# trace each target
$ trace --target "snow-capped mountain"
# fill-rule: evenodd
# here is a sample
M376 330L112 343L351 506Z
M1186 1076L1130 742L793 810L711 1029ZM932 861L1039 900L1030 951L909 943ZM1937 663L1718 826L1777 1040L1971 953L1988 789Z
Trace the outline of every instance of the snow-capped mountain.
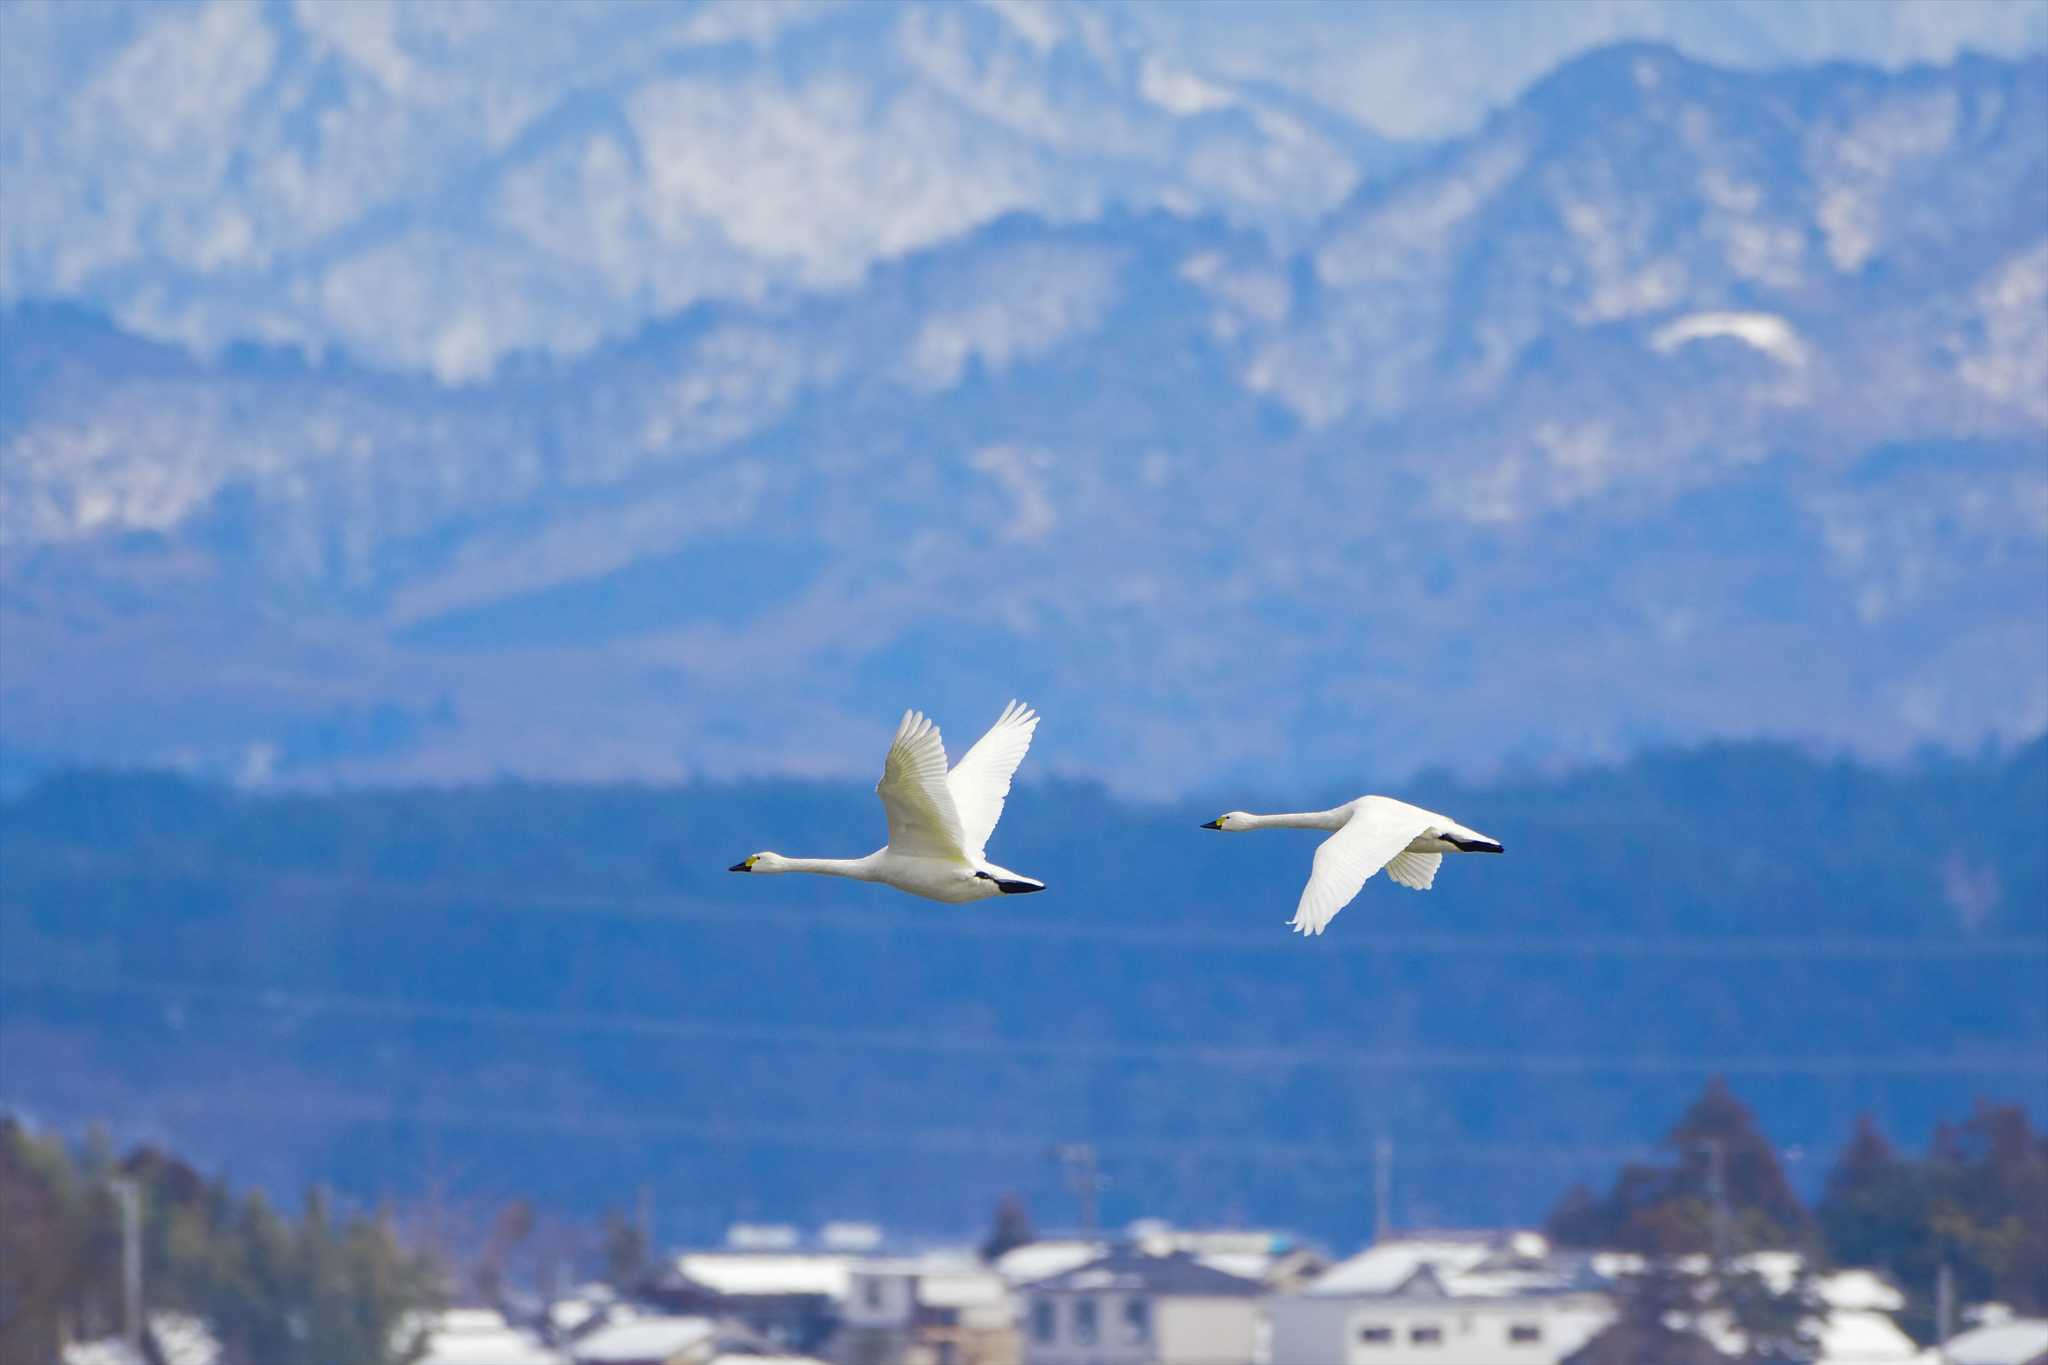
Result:
M958 237L1013 211L1078 222L1116 206L1220 213L1284 237L1333 207L1394 151L1366 128L1276 88L1203 79L1146 44L1122 10L1029 5L523 5L247 4L8 9L9 42L23 51L9 67L0 173L35 192L9 195L0 216L0 297L80 297L110 308L132 329L210 349L248 339L343 350L370 363L474 382L519 350L574 356L704 300L760 300L854 287L873 264Z
M17 307L0 372L0 692L14 756L188 761L253 777L863 771L906 701L968 727L1015 692L1041 705L1048 763L1153 792L1282 770L1325 776L1612 753L1652 740L1774 733L1877 752L2039 732L2048 709L2048 63L1970 59L1891 75L1849 66L1741 74L1630 44L1573 61L1474 132L1373 180L1369 148L1294 110L1155 76L1129 50L1035 37L998 12L856 13L813 23L787 63L645 79L534 132L469 192L476 228L396 277L306 287L362 320L339 333L369 364L243 347L203 361L64 308ZM664 214L690 199L596 192L604 137L626 149L746 103L749 82L808 88L853 59L833 25L887 22L906 78L876 148L830 143L835 114L775 132L777 114L735 118L695 174L725 186L823 141L836 149L711 232ZM561 347L544 317L550 266L495 264L513 240L555 242L564 295L633 301ZM989 196L917 156L926 135L1006 178L1058 161L1058 195ZM1024 128L1015 97L970 118L973 93L1027 57L1063 93ZM407 330L419 290L443 291L481 350ZM229 295L198 267L158 298L211 316ZM33 249L11 228L7 270L56 269L62 234ZM1095 119L1096 181L1076 191L1079 123ZM841 180L902 172L902 194L845 197ZM1153 115L1106 94L1154 81ZM398 204L377 228L404 239L415 216ZM707 81L718 107L669 108Z

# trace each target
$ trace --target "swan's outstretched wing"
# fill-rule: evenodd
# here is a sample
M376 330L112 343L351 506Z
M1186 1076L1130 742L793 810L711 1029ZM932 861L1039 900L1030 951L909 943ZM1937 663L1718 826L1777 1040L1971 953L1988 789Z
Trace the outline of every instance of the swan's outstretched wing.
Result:
M1029 707L1013 699L993 726L962 757L946 777L970 856L979 857L1001 816L1014 774L1029 747L1040 717Z
M886 758L884 774L875 788L887 812L890 850L905 855L965 860L967 854L959 817L947 780L947 761L939 729L918 711L906 711Z
M1367 879L1382 868L1430 825L1428 813L1390 802L1383 806L1362 802L1347 823L1317 848L1309 881L1305 887L1292 924L1297 931L1311 936L1322 933L1332 918L1357 895Z

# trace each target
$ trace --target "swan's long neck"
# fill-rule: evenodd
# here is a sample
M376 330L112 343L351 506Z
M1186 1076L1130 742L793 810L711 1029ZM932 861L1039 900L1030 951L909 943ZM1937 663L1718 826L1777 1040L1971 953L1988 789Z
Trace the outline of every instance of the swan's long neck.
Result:
M1341 828L1349 818L1349 811L1345 807L1317 812L1270 814L1266 815L1250 814L1246 820L1244 829L1283 828L1334 830Z
M798 872L837 876L861 880L873 880L872 857L854 859L806 858L784 858L779 863L763 869L774 873Z

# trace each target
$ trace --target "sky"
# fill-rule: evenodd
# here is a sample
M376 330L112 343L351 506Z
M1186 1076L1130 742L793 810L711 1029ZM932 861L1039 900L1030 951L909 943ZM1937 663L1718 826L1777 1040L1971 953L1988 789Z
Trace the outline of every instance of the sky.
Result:
M1186 58L1215 71L1287 84L1393 137L1431 139L1464 133L1571 55L1604 44L1635 39L1668 43L1696 59L1743 67L1768 67L1841 59L1892 68L1923 62L1944 63L1965 49L2009 57L2048 46L2048 3L2022 0L1585 0L1549 4L1499 0L1407 0L1351 5L1302 0L1220 0L1216 4L1133 4L1139 22Z

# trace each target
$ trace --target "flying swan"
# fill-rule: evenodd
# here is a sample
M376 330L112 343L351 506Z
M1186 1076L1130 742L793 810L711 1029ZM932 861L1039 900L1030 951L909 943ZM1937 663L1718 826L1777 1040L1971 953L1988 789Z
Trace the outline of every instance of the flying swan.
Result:
M1233 810L1201 827L1231 832L1270 828L1316 829L1334 831L1316 850L1311 874L1291 923L1296 932L1319 936L1338 912L1356 896L1368 878L1384 866L1391 880L1418 891L1430 889L1444 853L1502 853L1501 843L1433 812L1382 796L1370 795L1322 812L1262 815Z
M939 729L919 711L906 711L886 758L884 772L876 788L887 815L889 841L882 849L857 859L786 858L769 850L755 854L728 869L737 873L808 872L882 883L912 894L949 903L971 902L1000 894L1040 892L1045 884L987 862L983 850L1001 815L1016 770L1028 749L1040 717L1030 708L1013 699L990 730L949 771Z

